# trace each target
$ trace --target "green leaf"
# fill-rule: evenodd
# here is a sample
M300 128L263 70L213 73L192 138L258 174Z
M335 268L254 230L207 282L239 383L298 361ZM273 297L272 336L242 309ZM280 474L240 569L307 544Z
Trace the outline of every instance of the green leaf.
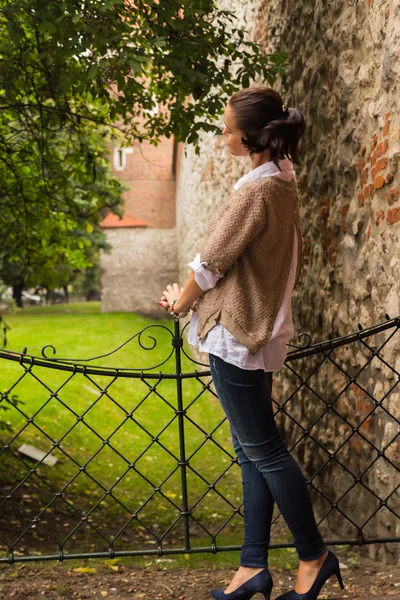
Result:
M87 72L87 78L90 80L94 79L98 74L99 73L99 69L97 65L92 63Z
M141 63L135 59L131 58L128 61L130 66L133 70L133 71L138 73L142 71L142 63Z

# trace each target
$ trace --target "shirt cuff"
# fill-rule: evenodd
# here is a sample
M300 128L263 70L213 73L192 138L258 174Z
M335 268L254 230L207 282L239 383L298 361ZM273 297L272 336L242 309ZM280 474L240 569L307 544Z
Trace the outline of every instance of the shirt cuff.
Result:
M216 274L210 271L205 268L209 263L204 261L202 263L200 260L200 253L197 253L194 259L187 265L191 267L195 274L195 281L203 291L206 291L213 288L216 284L219 279L224 276L221 274Z

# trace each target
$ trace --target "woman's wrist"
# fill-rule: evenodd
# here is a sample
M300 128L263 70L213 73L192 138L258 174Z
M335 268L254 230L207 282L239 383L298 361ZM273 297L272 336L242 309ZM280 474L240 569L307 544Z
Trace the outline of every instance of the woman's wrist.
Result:
M179 303L179 299L174 302L172 302L172 308L174 312L178 314L178 313L185 312L180 308Z
M172 301L171 306L173 312L179 316L186 316L187 312L189 311L190 307L187 307L189 308L183 310L180 306L179 303L179 299L174 300L176 301Z

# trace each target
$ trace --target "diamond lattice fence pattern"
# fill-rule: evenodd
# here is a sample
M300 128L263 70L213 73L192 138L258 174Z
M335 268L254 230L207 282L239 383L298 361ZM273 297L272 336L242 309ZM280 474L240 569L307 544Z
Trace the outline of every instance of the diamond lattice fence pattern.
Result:
M50 359L43 348L42 358L0 350L0 405L8 410L1 411L0 450L0 561L9 562L40 558L65 558L83 556L107 556L239 549L242 540L243 516L240 469L231 444L230 430L215 393L208 366L190 357L184 342L184 334L176 320L173 331L154 324L150 346L143 345L143 331L130 339L150 351L157 343L157 334L170 336L171 351L164 361L152 367L127 369L93 366L93 360ZM306 476L320 529L328 543L361 543L400 541L394 536L399 517L399 435L400 391L399 382L400 318L389 320L367 330L317 344L307 343L290 350L284 368L274 375L273 396L279 429ZM292 546L292 538L276 506L273 519L271 547ZM32 458L22 451L22 445L32 446L43 453ZM54 467L46 463L48 456L58 459Z

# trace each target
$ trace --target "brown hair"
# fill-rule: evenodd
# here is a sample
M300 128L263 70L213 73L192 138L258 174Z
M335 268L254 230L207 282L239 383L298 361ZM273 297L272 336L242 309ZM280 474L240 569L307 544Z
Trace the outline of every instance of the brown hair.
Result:
M283 101L278 92L268 87L253 87L243 89L233 94L229 101L229 103L235 114L236 127L244 132L245 136L242 140L243 145L249 149L250 154L260 152L269 148L271 158L278 166L278 160L287 157L297 164L300 164L298 157L298 144L306 128L306 124L302 113L295 108L283 108Z

